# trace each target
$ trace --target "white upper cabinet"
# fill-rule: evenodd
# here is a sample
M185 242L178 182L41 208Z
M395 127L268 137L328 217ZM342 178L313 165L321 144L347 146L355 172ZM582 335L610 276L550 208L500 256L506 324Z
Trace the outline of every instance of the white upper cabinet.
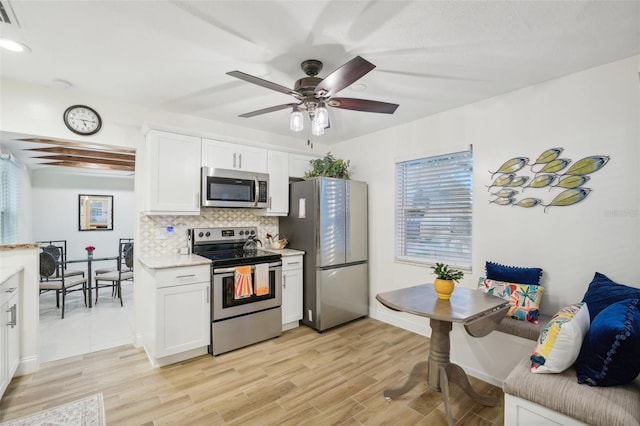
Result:
M267 149L241 145L209 139L202 139L202 166L225 169L240 170L263 173L267 173Z
M154 130L150 130L146 136L146 166L147 178L145 182L147 194L145 212L149 214L172 214L193 215L200 214L200 172L201 138Z
M323 157L317 156L297 154L289 154L289 176L297 178L303 178L306 172L312 169L310 161Z
M289 154L284 152L269 150L267 155L268 159L269 187L269 199L268 208L263 214L273 216L285 216L288 214L289 202L289 175L288 171L289 161Z

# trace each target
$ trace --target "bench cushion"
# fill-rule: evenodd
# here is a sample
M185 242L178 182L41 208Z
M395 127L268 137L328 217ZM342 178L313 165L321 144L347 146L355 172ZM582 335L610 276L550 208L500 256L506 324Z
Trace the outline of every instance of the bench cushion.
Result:
M570 368L559 374L534 374L530 372L530 363L529 359L523 359L512 371L503 384L503 392L525 399L593 426L634 425L640 424L640 375L631 383L622 386L604 387L591 387L587 385L577 383L576 373L574 369Z
M527 321L523 321L506 317L500 322L495 331L499 331L510 334L530 340L537 341L538 337L545 326L550 320L552 316L541 314L538 319L538 323L537 324Z

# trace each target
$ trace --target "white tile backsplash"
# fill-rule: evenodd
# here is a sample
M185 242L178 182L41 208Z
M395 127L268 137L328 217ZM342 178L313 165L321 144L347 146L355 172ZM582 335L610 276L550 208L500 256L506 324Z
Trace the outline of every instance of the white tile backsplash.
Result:
M141 214L140 223L140 240L138 244L139 256L159 256L171 254L179 254L179 249L188 245L187 234L189 228L215 227L256 226L258 231L258 238L265 242L267 233L274 235L278 233L278 217L259 216L255 210L247 209L202 208L200 216L154 216ZM169 236L165 230L169 226L173 226L173 235Z

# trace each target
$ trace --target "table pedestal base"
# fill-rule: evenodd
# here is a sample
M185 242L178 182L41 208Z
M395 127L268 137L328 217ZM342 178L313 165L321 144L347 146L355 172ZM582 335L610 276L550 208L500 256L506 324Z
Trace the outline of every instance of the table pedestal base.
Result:
M387 389L382 393L387 400L396 398L412 389L419 381L424 380L425 372L429 389L442 393L449 425L455 424L451 414L449 398L449 383L456 383L472 399L485 406L495 406L498 402L498 397L480 394L473 389L464 370L459 366L450 362L450 332L452 328L452 322L430 319L430 324L432 331L430 341L431 345L428 360L417 363L413 368L405 384L398 388Z

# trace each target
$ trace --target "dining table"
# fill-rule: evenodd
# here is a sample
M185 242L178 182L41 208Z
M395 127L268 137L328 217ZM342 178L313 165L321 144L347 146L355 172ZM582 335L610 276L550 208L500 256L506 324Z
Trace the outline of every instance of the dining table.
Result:
M495 406L498 402L498 398L490 395L482 395L473 389L463 368L450 361L450 334L453 323L459 323L463 325L467 333L474 337L482 337L493 331L505 316L509 306L508 301L480 291L457 285L449 300L442 300L437 297L433 284L423 284L376 294L376 299L386 307L395 311L404 312L428 318L431 330L429 355L427 361L418 362L412 369L406 382L401 387L386 389L382 392L386 400L394 399L408 392L426 377L428 386L432 391L442 392L448 424L455 425L451 412L449 394L449 382L456 383L472 399L485 406Z
M92 263L95 262L106 261L110 261L119 259L119 257L115 256L101 257L99 258L91 256L88 256L82 259L68 260L64 263L87 263L87 267L88 297L89 295L88 307L91 308L92 306Z

